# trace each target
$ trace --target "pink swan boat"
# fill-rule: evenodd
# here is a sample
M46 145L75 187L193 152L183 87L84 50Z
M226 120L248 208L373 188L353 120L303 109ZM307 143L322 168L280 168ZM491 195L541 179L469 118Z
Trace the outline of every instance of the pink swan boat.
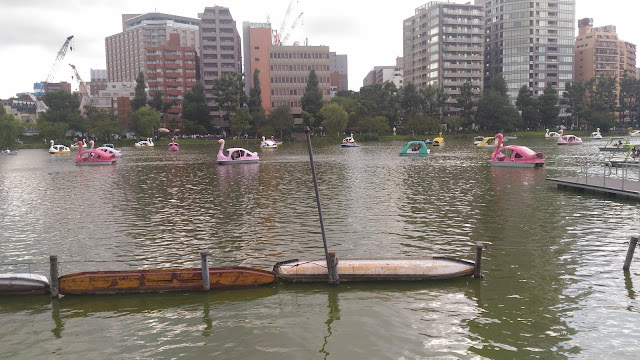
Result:
M114 154L110 154L104 151L96 149L89 149L83 151L83 146L82 142L78 141L79 151L76 155L75 160L75 165L108 165L115 164L117 160L116 156Z
M217 142L221 144L220 148L217 155L217 162L222 165L227 164L237 164L258 163L259 157L257 152L251 152L243 148L230 148L226 150L227 155L225 155L224 144L225 146L225 142L222 138Z
M179 150L179 146L177 142L175 142L175 138L173 138L171 143L168 144L168 150L171 151L177 151Z
M500 132L494 136L498 141L497 147L492 154L490 161L491 166L514 167L543 167L545 163L545 159L543 154L535 151L525 146L514 145L502 146L503 136Z
M578 145L582 144L582 139L574 135L568 135L570 134L565 135L561 129L560 131L560 136L557 141L557 145Z

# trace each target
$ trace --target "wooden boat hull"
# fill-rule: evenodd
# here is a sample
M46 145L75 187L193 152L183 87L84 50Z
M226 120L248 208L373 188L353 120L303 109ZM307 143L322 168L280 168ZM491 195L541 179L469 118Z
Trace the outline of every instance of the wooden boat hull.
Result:
M35 274L23 273L10 273L8 274L0 274L0 295L11 295L34 294L45 294L49 292L49 280L44 276Z
M70 274L59 277L59 293L64 294L103 294L172 291L202 291L202 271L199 267L189 269L171 269L85 272ZM210 289L217 289L263 285L274 282L276 278L273 272L243 267L230 267L226 268L209 268Z
M474 262L444 257L432 257L430 258L384 259L338 259L338 274L341 282L366 281L418 281L442 279L446 279L473 275L475 266ZM326 259L302 260L295 259L277 263L273 270L280 279L292 282L328 282Z

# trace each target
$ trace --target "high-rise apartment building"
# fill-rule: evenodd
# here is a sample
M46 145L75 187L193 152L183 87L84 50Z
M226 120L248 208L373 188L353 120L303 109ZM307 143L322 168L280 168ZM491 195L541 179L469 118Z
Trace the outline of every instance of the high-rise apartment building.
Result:
M214 80L225 74L232 73L242 73L241 40L234 20L228 8L219 6L205 7L204 12L199 14L200 22L200 32L201 78L205 88L205 92L210 113L214 118L214 123L220 127L228 127L228 123L222 118L222 114L211 92Z
M443 88L449 96L445 110L445 115L452 115L459 111L456 105L461 86L467 82L471 83L476 94L481 93L483 86L483 49L484 9L481 5L459 4L448 2L433 1L416 8L414 16L404 20L403 32L404 74L404 83L413 82L417 88L425 88L429 85L438 88Z
M196 82L196 52L194 46L180 46L180 39L178 34L170 34L170 39L167 45L151 46L146 48L147 79L149 94L152 98L156 92L162 92L164 104L172 104L165 114L163 127L173 130L177 127L181 127L180 119L182 108L182 102L184 93L190 89Z
M167 44L170 34L174 33L179 35L181 45L198 48L200 39L198 35L200 20L179 16L157 13L149 13L145 14L122 14L122 20L123 32L105 38L107 73L108 81L117 82L135 81L141 70L146 77L146 57L145 48L151 46L158 46Z
M376 66L367 74L363 80L363 86L366 86L378 83L379 84L383 84L388 81L393 82L399 90L403 85L404 78L403 73L404 63L402 57L396 57L396 66Z
M271 77L270 81L271 103L271 109L281 105L289 105L296 124L302 124L302 116L301 99L307 84L310 71L315 70L323 97L323 101L330 101L330 93L329 46L284 46L270 45L270 71Z
M253 81L253 75L255 70L259 71L259 79L261 90L262 107L264 108L266 114L270 114L271 110L270 73L270 63L269 50L272 43L272 32L270 23L257 23L243 22L244 56L245 86L245 93L249 96L250 89L254 86Z
M560 94L564 91L566 83L573 80L574 53L573 53L575 18L575 0L512 0L507 2L494 0L475 0L475 4L483 6L485 14L484 32L485 36L485 83L495 74L502 74L507 82L509 98L514 102L521 87L526 85L533 90L534 95L540 95L549 82Z
M619 39L615 26L611 25L593 28L593 19L589 18L585 18L578 21L578 35L575 40L575 64L574 75L576 80L588 80L594 77L605 76L615 77L618 83L625 75L634 79L636 72L636 45Z

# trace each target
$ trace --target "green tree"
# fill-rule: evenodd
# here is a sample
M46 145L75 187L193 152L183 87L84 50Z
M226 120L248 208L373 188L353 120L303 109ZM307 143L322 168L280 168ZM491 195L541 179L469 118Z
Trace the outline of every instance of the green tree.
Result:
M212 93L221 110L225 113L223 116L225 120L229 120L232 113L237 111L246 104L247 98L244 91L243 74L237 73L232 73L224 74L213 81Z
M301 105L303 113L303 118L307 126L314 127L319 119L320 111L323 106L323 96L322 91L319 86L319 82L315 70L310 71L304 94L301 99Z
M267 120L265 111L262 105L261 86L259 76L259 70L255 68L253 75L253 85L250 91L248 102L248 107L251 115L251 119L250 123L256 132L262 132L262 127L266 126Z
M543 126L547 128L551 127L557 123L558 117L560 110L558 103L559 98L556 89L554 89L551 83L547 83L542 95L539 95L538 100L538 109L540 114L540 118Z
M325 133L330 134L340 134L345 131L348 120L348 115L346 111L339 105L334 103L327 103L321 108L319 112L320 116L324 119L323 126Z
M537 127L539 125L540 115L538 111L538 102L533 96L531 89L527 85L523 85L520 90L516 102L516 106L521 112L524 127L532 129Z
M484 128L495 131L512 131L522 124L522 119L515 108L510 103L508 96L508 88L506 82L501 74L497 74L490 79L483 95L479 101L476 118L478 125Z
M638 102L640 98L640 80L634 78L630 78L625 75L620 81L619 88L620 88L619 103L619 109L621 120L628 116L635 121L638 113Z
M463 120L459 125L462 127L470 127L474 122L474 117L475 113L474 108L476 106L476 102L474 99L475 95L473 91L473 85L469 82L465 82L460 88L460 95L456 98L457 104L460 109L460 115ZM452 126L451 122L447 118L447 125Z
M408 121L408 119L415 119L418 114L420 114L422 101L419 93L413 82L407 82L402 90L400 97L401 108L403 111L405 121Z
M120 130L117 116L113 114L113 112L93 107L90 107L87 114L88 132L93 135L98 139L106 140L110 140L114 134L119 134Z
M136 79L136 83L134 99L131 102L131 108L134 113L139 109L147 105L147 100L146 85L144 75L142 71L140 71Z
M580 120L584 118L586 112L588 107L587 86L582 80L578 80L572 83L568 81L565 86L565 90L562 95L561 104L568 106L567 112L571 114L574 121L579 124Z
M0 150L4 150L1 148L7 148L11 147L15 145L17 141L19 133L19 125L17 121L12 114L7 114L3 106L0 105Z
M382 116L376 116L372 118L365 117L360 120L362 121L358 124L357 129L362 132L367 133L374 133L380 135L391 132L390 131L389 123L386 117Z
M250 122L252 119L250 112L247 108L241 108L232 115L230 119L230 129L232 133L239 135L246 132L250 129Z
M446 105L446 101L449 97L443 88L436 88L429 84L426 88L419 90L420 101L420 105L422 110L422 114L431 118L435 118L439 120L442 118L443 110L444 106Z
M269 117L269 121L270 125L274 130L279 132L282 138L284 131L288 131L294 126L294 119L291 114L291 110L289 106L285 105L281 105L273 109Z
M209 108L206 101L204 86L199 80L184 95L182 106L182 113L183 123L189 133L196 134L204 134L210 132L212 129L210 118Z
M63 140L66 134L69 129L69 125L63 122L55 123L43 120L41 115L36 127L39 133L44 139L55 140L59 142Z
M136 134L146 137L147 136L152 136L155 129L158 128L161 122L161 117L159 112L153 109L146 107L142 107L133 113L133 120L135 124L135 128Z

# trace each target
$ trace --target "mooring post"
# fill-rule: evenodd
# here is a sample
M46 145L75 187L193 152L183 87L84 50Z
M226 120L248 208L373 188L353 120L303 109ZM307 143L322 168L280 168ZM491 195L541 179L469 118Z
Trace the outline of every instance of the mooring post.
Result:
M482 252L485 246L481 243L476 243L476 253L474 271L474 278L478 279L483 277L482 274L481 270L482 256Z
M637 237L632 237L630 242L629 245L625 261L623 266L623 270L627 270L631 267L630 266L634 253L635 249L637 245L638 239Z
M58 298L59 294L58 269L58 263L57 256L53 255L50 258L50 292L52 298Z
M338 263L338 260L336 256L335 252L329 252L329 257L328 268L330 283L335 284L339 284L340 281L337 267Z
M203 289L207 291L210 290L210 285L209 268L207 254L206 252L201 252L200 254L201 258L202 278L203 285Z
M308 149L310 158L310 162L312 173L317 204L322 237L324 246L326 260L328 271L329 282L334 283L332 276L330 261L330 257L327 244L325 231L322 213L320 197L318 188L318 184L313 155L310 135L311 129L307 126L305 129L308 145ZM336 279L337 277L337 267L336 269Z

